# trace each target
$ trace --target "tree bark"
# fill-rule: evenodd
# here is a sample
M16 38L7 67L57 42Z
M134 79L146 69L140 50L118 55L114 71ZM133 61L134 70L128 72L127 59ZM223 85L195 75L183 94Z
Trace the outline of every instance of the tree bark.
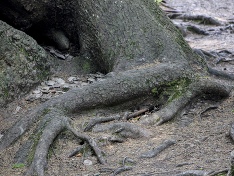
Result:
M144 97L154 96L158 99L161 95L167 99L162 102L162 107L151 120L154 124L163 123L170 120L195 98L204 94L218 94L227 97L233 88L233 84L229 82L218 81L209 77L205 61L193 52L178 30L164 14L153 0L127 0L123 1L101 0L80 1L74 0L70 1L60 0L54 1L50 0L46 1L29 2L25 0L8 1L4 0L0 2L0 17L14 26L26 32L44 45L53 44L59 49L74 55L79 55L81 59L94 67L94 71L99 71L104 73L113 72L112 76L108 76L103 80L84 87L71 90L60 96L51 99L27 113L14 125L6 131L0 142L0 152L12 144L34 124L39 121L35 134L39 137L35 142L36 146L31 165L27 173L31 175L36 174L43 176L46 165L46 157L50 145L61 130L66 129L70 131L77 137L89 144L101 163L105 163L101 151L95 141L79 129L73 129L68 119L70 114L98 107L112 106ZM126 127L134 136L143 136L145 131L130 123L120 123L115 126Z

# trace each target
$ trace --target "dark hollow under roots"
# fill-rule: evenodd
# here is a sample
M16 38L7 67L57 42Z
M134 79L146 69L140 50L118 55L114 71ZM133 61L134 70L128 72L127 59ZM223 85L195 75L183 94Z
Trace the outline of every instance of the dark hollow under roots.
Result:
M153 88L158 87L162 87L169 83L182 77L187 77L181 65L162 65L151 68L146 68L135 71L127 71L98 83L89 86L84 89L78 89L70 91L65 95L50 100L30 113L24 118L7 131L0 142L0 150L3 150L29 129L32 123L41 119L41 123L39 123L38 131L40 134L31 165L27 171L27 175L32 175L36 174L40 176L44 175L45 170L47 163L47 155L50 147L57 135L58 135L65 129L70 131L78 138L86 142L91 148L101 164L105 164L106 162L100 149L94 139L80 129L74 129L67 114L77 111L95 107L95 106L112 104L116 101L119 103L141 96L149 96ZM163 108L153 114L153 117L142 119L140 123L149 125L154 124L160 125L172 119L179 113L192 101L196 98L205 94L213 94L222 97L227 97L234 86L227 81L220 81L207 76L196 80L185 87L182 94L171 101L166 103ZM109 128L114 128L119 132L127 132L124 134L130 134L140 137L146 135L144 129L140 129L136 125L125 122L109 124ZM99 123L104 123L113 120L121 120L126 121L126 117L115 116L97 121L91 121L84 131L90 130ZM174 73L172 75L168 75L169 71ZM106 91L110 91L109 95ZM82 98L87 96L87 99Z

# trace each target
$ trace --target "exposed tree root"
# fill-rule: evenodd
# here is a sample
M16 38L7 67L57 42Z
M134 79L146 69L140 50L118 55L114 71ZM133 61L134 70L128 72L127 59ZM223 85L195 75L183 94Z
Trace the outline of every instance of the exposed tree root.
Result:
M142 128L134 124L127 122L118 122L120 123L106 124L98 125L93 128L93 132L103 132L107 131L114 133L112 134L117 134L119 136L126 138L133 138L148 137L152 135L153 134L145 129L142 129Z
M103 168L99 171L102 172L107 172L112 173L111 176L114 176L126 171L132 170L133 168L129 166L126 166L126 162L135 163L134 161L127 157L126 157L123 159L122 166L117 168L118 169L108 168Z
M138 111L128 115L126 118L126 120L129 120L138 116L150 110L150 106L149 108L144 108Z
M228 172L227 176L233 176L234 174L234 150L233 150L230 155L230 168Z
M130 114L126 114L122 117L119 115L112 116L108 117L97 118L91 119L84 129L84 131L90 131L95 125L108 122L116 120L121 120L121 119L125 120L129 120L138 116L150 110L151 109L153 108L151 107L147 108L144 108L138 111L134 112Z
M187 26L187 30L193 33L201 35L208 35L210 34L205 31L201 29L196 26L192 25L188 25L190 26Z
M190 171L186 171L176 175L174 176L206 176L208 173L204 171L198 170L188 170Z
M141 120L142 124L155 124L159 125L172 119L191 102L194 98L198 97L207 93L217 95L221 97L227 97L229 94L232 88L232 86L228 84L217 82L216 80L210 79L203 79L198 82L190 84L186 92L182 94L179 98L177 98L160 110L156 112L151 116Z
M78 132L75 130L69 125L67 127L76 137L85 141L89 144L92 149L97 157L99 162L102 164L106 164L106 162L104 158L103 157L102 151L99 148L96 143L94 139L87 135L83 133L79 132Z
M199 115L200 119L202 119L202 115L208 111L213 109L217 109L219 107L215 105L210 105L212 106L207 107L203 110L200 112L199 111Z
M224 71L213 69L215 68L209 67L208 68L208 72L216 76L228 79L233 80L234 80L234 74L224 72Z
M80 146L78 147L71 152L68 156L70 158L76 155L85 148L83 147L85 146Z
M132 100L137 98L140 96L146 96L150 93L153 88L161 86L175 80L186 77L190 77L191 73L188 68L189 66L185 64L181 63L176 63L174 64L160 64L127 71L116 74L112 77L109 77L102 81L94 83L86 87L73 89L62 95L58 97L54 97L38 107L28 113L5 133L0 142L0 151L7 147L15 141L30 128L32 124L45 115L52 108L62 109L66 113L78 112L84 110L99 106L108 106ZM173 74L168 74L169 72L173 72Z
M219 60L215 63L217 64L224 61L225 60L226 60L225 58L218 56L220 55L219 53L215 53L213 54L209 52L199 49L194 49L194 52L206 60L212 57L215 58L216 58ZM231 80L234 80L234 74L225 72L225 71L218 70L214 68L213 68L207 64L208 72L213 75L223 78ZM233 54L230 52L225 50L221 51L224 52L228 54ZM228 60L226 61L230 61L232 60Z
M108 122L116 120L118 120L122 117L120 115L116 115L116 116L105 117L101 118L95 118L90 121L85 128L84 131L88 131L92 129L95 125L102 123Z
M29 169L26 175L30 176L36 173L40 176L44 176L44 171L47 164L47 156L49 149L50 145L51 145L55 138L60 132L66 128L69 122L67 117L63 116L59 116L61 115L59 114L51 113L47 115L53 115L53 118L50 117L48 120L46 120L44 129L42 129L42 134L38 142L33 159L33 160Z
M128 166L124 166L119 168L118 168L114 170L113 174L110 175L113 176L114 176L119 174L125 171L133 170L132 169L132 167Z
M229 133L229 135L234 142L234 123L232 123L231 126Z
M223 174L228 173L228 169L224 169L222 170L216 171L208 174L207 176L220 176L218 175Z
M56 136L64 129L70 130L76 137L87 142L95 153L100 163L105 164L106 162L102 155L102 151L98 147L94 139L82 132L74 130L69 123L69 118L64 114L67 114L103 105L105 106L123 102L127 100L132 100L137 98L140 96L148 96L154 88L161 87L175 80L179 80L185 78L191 78L190 71L186 72L188 65L184 65L180 64L161 64L150 67L118 73L115 76L93 84L84 88L74 89L59 97L56 97L46 102L29 113L19 121L1 138L0 145L0 150L2 150L8 146L24 133L34 122L39 121L39 138L32 163L26 175L32 175L36 172L39 176L43 176L46 165L46 159L49 148ZM202 79L198 82L190 84L180 96L169 103L163 108L157 112L152 117L145 120L147 122L161 124L173 118L178 113L193 99L205 93L212 93L217 94L220 96L228 96L232 86L217 81L210 78L206 79ZM109 131L122 137L129 138L149 137L151 134L150 132L137 126L137 125L126 122L118 123L100 125L96 125L93 129L94 132ZM118 116L100 120L103 122L119 119L119 116ZM90 129L99 122L93 121L88 125L88 129ZM121 171L130 169L130 167L123 167L115 172L117 173ZM173 74L168 74L168 72L173 72Z
M151 158L156 156L161 152L172 145L173 145L177 142L174 140L166 140L159 145L159 146L149 151L142 154L141 155L142 158Z
M199 21L200 24L211 25L221 26L223 24L214 18L202 15L189 15L185 14L183 15L177 16L176 19L191 20L195 21Z
M26 174L26 175L30 176L35 174L35 173L39 176L45 176L44 172L47 164L47 157L49 149L50 146L56 137L61 131L65 129L69 130L78 138L87 142L91 148L94 152L98 159L101 164L105 164L106 163L102 155L102 152L98 147L94 139L93 139L89 136L80 132L75 131L70 125L68 117L64 116L60 111L53 109L54 110L47 114L43 120L43 124L38 133L41 134L39 137L37 145L32 162Z

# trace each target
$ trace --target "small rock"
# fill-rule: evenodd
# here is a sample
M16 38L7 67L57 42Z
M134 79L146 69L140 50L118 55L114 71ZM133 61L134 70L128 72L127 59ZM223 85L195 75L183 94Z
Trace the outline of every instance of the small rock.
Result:
M50 89L50 87L46 86L47 87L42 87L41 93L42 92L44 94L48 94Z
M85 159L87 160L84 160L83 164L89 166L93 164L91 160Z
M34 89L33 94L40 94L42 92L39 90L35 90Z
M55 81L50 80L46 82L46 85L49 86L53 86L55 83Z
M87 83L83 82L85 83L81 83L81 86L85 86L89 84Z
M79 84L81 82L77 81L74 81L74 84Z
M68 84L65 84L62 86L62 90L66 92L67 91L71 88L70 87Z
M36 99L40 98L42 95L43 94L35 94L34 98L35 96L35 100Z
M24 99L27 101L33 102L35 99L35 97L31 95L28 96Z
M62 85L65 84L65 81L61 78L56 78L54 79L58 84Z
M19 106L17 106L14 113L12 114L16 114L20 111L21 107Z
M95 79L93 78L89 78L87 79L89 83L91 83L95 82Z
M50 87L49 86L45 86L41 88L43 89L41 90L48 91L49 91Z
M3 136L4 135L0 134L0 139L3 137Z
M57 84L53 85L53 88L60 88L62 86L60 84Z
M68 80L69 83L75 83L73 82L77 80L76 77L69 77Z

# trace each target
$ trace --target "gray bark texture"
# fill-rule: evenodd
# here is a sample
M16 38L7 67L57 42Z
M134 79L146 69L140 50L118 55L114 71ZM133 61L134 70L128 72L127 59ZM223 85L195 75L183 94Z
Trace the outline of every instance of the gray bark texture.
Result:
M0 5L0 18L17 28L27 33L24 38L34 42L30 47L35 46L37 55L33 58L43 64L40 68L45 71L47 62L44 50L37 45L28 35L32 36L42 45L53 45L58 49L74 55L79 55L81 62L90 64L94 71L99 71L104 73L113 72L112 76L108 76L103 80L81 88L73 89L62 95L51 99L25 114L18 122L6 131L0 141L0 151L4 150L12 144L35 124L39 124L32 135L36 135L38 140L26 144L37 147L28 147L28 153L34 153L26 175L36 174L40 176L45 176L46 158L50 145L58 134L65 129L69 130L78 138L88 143L96 155L100 163L106 164L101 151L93 139L80 129L74 129L69 119L70 114L93 108L117 105L141 98L154 96L163 104L161 108L152 119L143 119L142 124L161 124L171 119L194 99L205 94L217 94L225 98L233 88L233 84L227 81L221 81L209 77L205 61L193 52L178 30L160 9L153 0L127 0L123 1L101 0L78 1L74 0L69 1L61 0L42 0L30 2L25 0L1 0ZM130 131L132 136L145 136L140 134L145 134L142 129L138 130L137 126L119 123L122 131ZM19 52L23 50L23 59L28 55L27 45L23 45L21 50L16 50ZM12 37L6 35L6 40L11 44ZM3 63L3 69L8 68L7 63ZM17 40L22 45L24 40ZM21 75L22 80L29 80ZM1 56L6 50L1 50ZM4 72L4 78L8 75ZM1 27L7 24L2 23ZM0 48L4 47L1 43Z

